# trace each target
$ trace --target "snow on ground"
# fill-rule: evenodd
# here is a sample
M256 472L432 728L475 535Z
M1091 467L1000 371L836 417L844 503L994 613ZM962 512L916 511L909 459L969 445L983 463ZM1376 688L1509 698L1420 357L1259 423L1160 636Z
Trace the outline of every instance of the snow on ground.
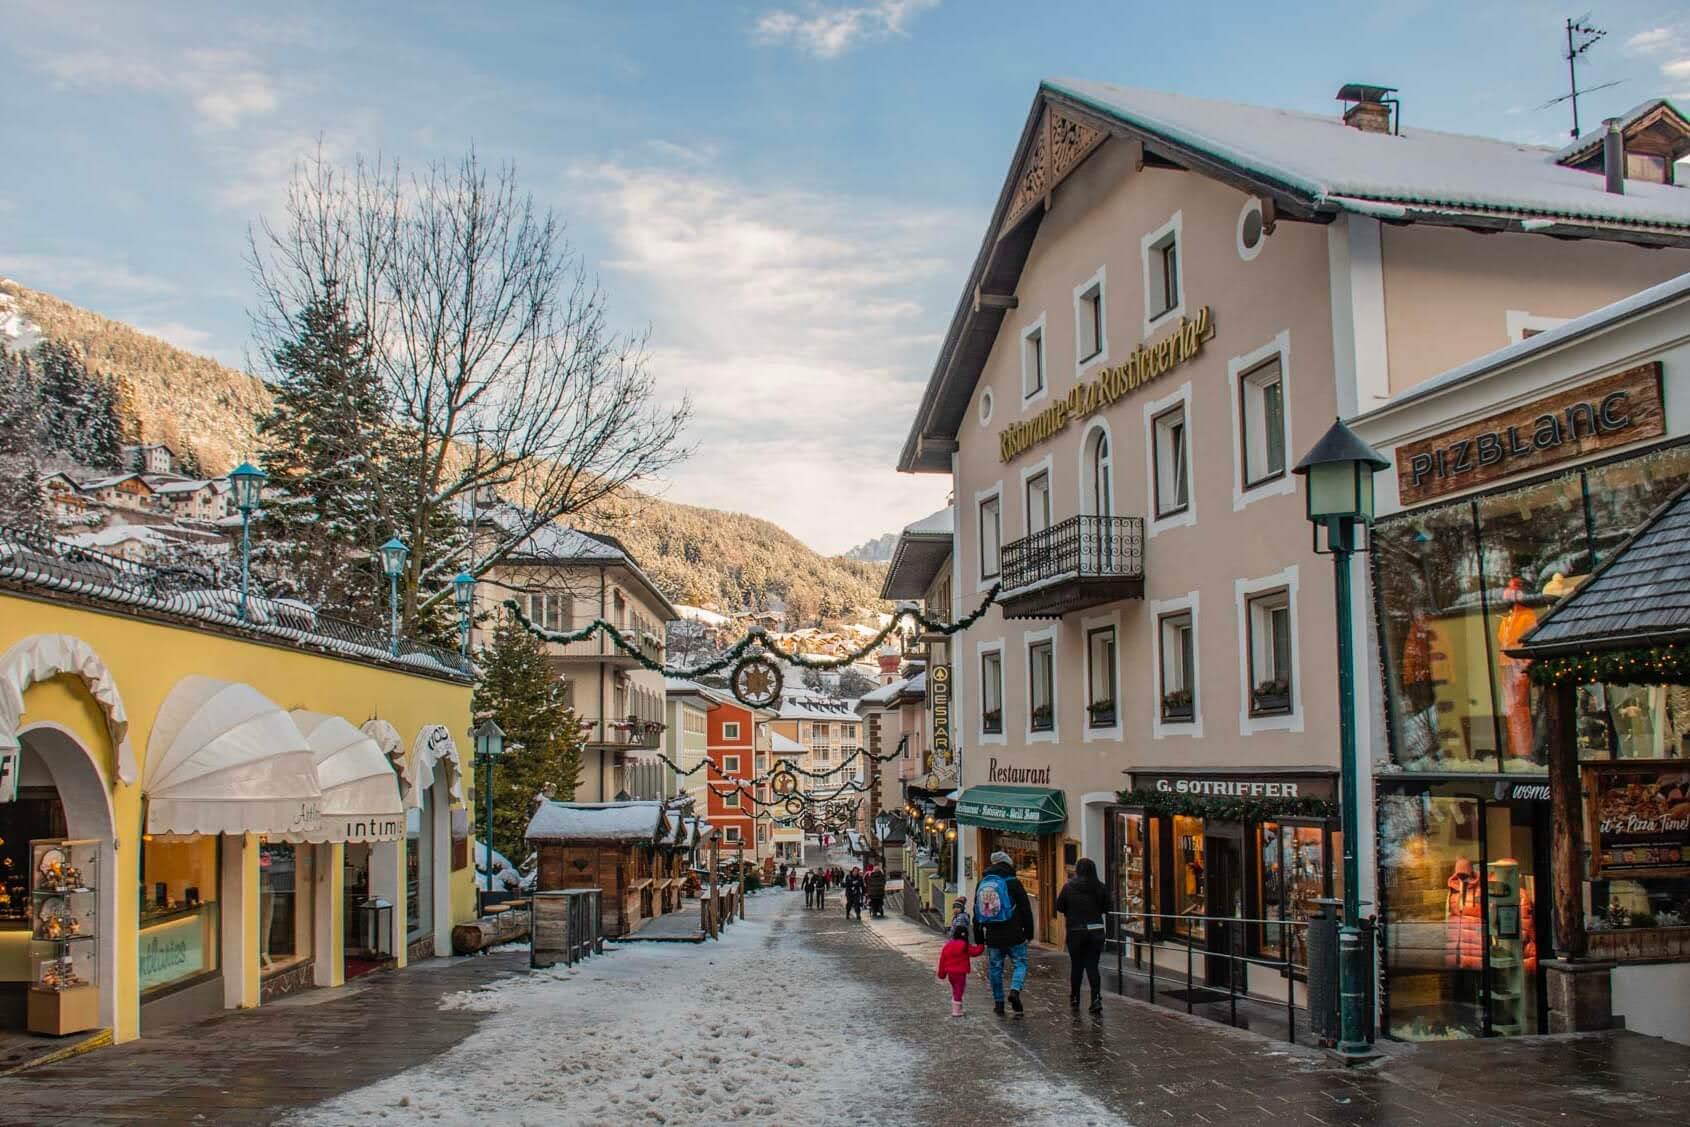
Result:
M620 945L571 969L529 972L447 998L447 1006L488 1013L487 1023L460 1046L433 1062L327 1102L290 1121L298 1125L429 1122L495 1124L716 1124L736 1121L796 1125L881 1121L878 1111L900 1106L910 1049L873 1032L875 996L865 983L835 974L801 941L779 942L800 897L763 896L753 901L751 918L731 926L723 940L699 946L653 943Z

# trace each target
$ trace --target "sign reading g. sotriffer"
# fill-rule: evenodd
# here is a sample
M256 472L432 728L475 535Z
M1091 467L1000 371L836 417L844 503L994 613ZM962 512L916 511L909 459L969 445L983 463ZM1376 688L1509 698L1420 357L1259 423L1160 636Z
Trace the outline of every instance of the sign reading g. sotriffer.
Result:
M1660 362L1654 361L1530 402L1430 438L1398 446L1396 458L1400 501L1404 506L1639 440L1662 436L1665 432Z

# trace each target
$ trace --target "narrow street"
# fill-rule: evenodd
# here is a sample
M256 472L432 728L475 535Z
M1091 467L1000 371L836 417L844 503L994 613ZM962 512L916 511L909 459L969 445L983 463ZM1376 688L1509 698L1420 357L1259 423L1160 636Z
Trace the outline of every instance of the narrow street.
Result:
M344 1124L378 1123L589 1124L1127 1123L1518 1124L1636 1122L1672 1116L1690 1088L1690 1052L1665 1042L1625 1034L1467 1042L1460 1046L1400 1047L1376 1070L1346 1073L1318 1053L1114 997L1100 1020L1071 1014L1064 1003L1063 959L1040 957L1029 981L1025 1018L996 1019L982 973L971 982L966 1017L950 1019L945 991L932 977L938 937L903 919L846 921L842 902L824 914L804 910L801 895L765 891L719 944L627 944L575 968L529 974L516 950L372 977L368 985L221 1017L0 1081L0 1122L10 1124L117 1122Z

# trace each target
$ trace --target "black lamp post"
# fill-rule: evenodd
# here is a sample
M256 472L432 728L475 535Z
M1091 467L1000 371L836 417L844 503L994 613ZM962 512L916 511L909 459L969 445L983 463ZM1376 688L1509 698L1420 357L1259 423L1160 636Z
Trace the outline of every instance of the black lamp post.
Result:
M1352 1061L1371 1057L1375 1052L1367 1031L1365 986L1372 962L1371 945L1364 945L1360 923L1359 870L1359 767L1355 733L1355 679L1352 646L1351 556L1357 549L1355 534L1358 525L1371 525L1374 514L1373 475L1390 464L1340 420L1336 421L1292 471L1306 477L1307 516L1313 528L1315 552L1320 553L1320 529L1325 527L1328 549L1334 560L1337 628L1341 786L1340 809L1343 838L1343 923L1339 933L1340 1009L1339 1055Z
M485 817L483 843L484 847L482 888L484 892L491 891L493 836L493 790L492 773L494 764L504 753L504 732L492 717L488 717L471 730L475 758L483 767L483 797Z
M395 536L379 548L383 570L390 580L390 655L397 658L399 650L399 595L398 580L405 567L409 554L409 548Z
M461 572L452 580L455 604L460 613L460 654L467 659L473 615L473 608L477 579L467 572Z
M228 474L234 502L242 517L241 576L241 589L238 615L241 621L247 620L250 583L250 526L252 514L261 504L263 486L268 477L264 472L249 463L244 462Z

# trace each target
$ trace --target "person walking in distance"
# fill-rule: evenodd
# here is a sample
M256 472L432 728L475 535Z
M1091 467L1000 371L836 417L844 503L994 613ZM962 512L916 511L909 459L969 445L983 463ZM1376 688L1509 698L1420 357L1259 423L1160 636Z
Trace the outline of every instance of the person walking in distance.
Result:
M952 994L951 1017L963 1017L963 999L967 981L971 968L971 959L983 953L985 948L977 944L970 944L968 940L968 925L964 922L952 927L949 938L941 950L936 971L939 980L949 982Z
M820 909L825 909L825 898L829 883L825 871L818 875L815 886L815 908Z
M845 914L847 919L852 918L853 912L859 921L862 917L862 906L864 895L864 879L859 871L854 867L844 879L843 886L846 904Z
M871 914L874 918L883 918L887 879L885 870L870 860L864 878L864 888Z
M976 941L986 948L988 956L988 977L994 997L994 1013L1003 1015L1005 1000L1004 965L1007 959L1012 967L1007 998L1010 1009L1017 1014L1024 1012L1020 994L1028 970L1028 944L1034 933L1034 921L1030 901L1015 872L1010 856L1001 850L991 854L989 864L976 886L974 924Z
M805 897L806 908L813 908L815 901L815 893L816 879L813 873L806 871L802 884Z
M1099 962L1105 943L1105 921L1108 908L1107 890L1098 877L1096 864L1089 857L1077 860L1074 874L1060 891L1054 907L1066 917L1067 950L1070 958L1070 1007L1078 1010L1082 977L1088 982L1090 989L1090 1013L1102 1014Z

